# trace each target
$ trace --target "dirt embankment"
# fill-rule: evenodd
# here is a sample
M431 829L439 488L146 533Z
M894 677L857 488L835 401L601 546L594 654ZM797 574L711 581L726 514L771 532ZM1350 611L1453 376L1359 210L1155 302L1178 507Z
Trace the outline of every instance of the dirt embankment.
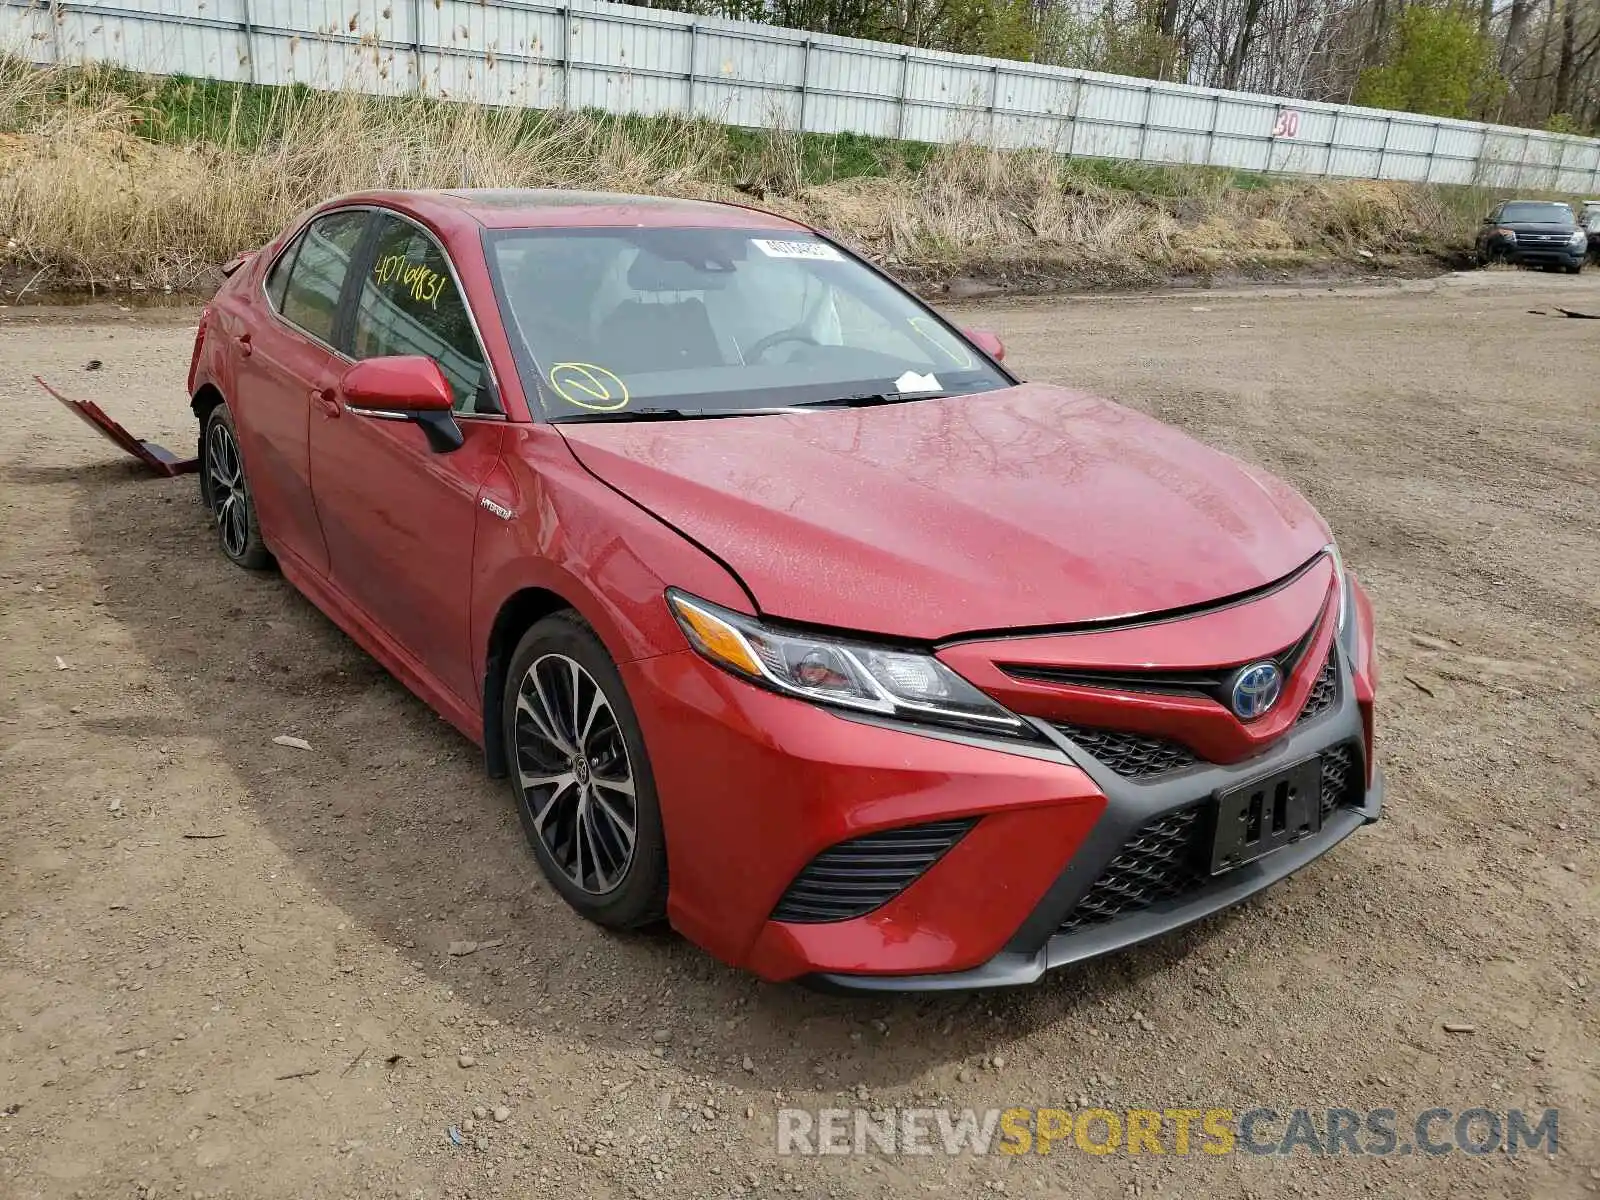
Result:
M117 91L92 72L24 69L0 59L0 282L10 296L69 288L203 291L215 283L215 265L272 237L298 212L333 195L373 187L571 187L755 202L826 228L925 290L1063 291L1156 286L1170 281L1434 271L1468 246L1477 200L1444 189L1396 183L1247 177L1201 168L1150 168L1063 159L1045 152L999 153L968 144L939 148L917 167L823 182L808 179L801 139L782 130L758 136L760 151L733 155L725 128L703 121L620 122L581 112L528 113L412 99L383 100L337 92L274 92L246 137L243 92L232 111L189 122L210 131L179 142L146 138L158 116L121 75Z

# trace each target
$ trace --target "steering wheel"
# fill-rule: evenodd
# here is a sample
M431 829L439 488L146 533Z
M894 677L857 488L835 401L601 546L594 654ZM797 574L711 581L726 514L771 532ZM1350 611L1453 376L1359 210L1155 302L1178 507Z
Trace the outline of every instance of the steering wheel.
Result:
M751 345L746 352L746 362L757 362L773 347L789 342L818 346L820 343L800 326L788 328L764 336Z

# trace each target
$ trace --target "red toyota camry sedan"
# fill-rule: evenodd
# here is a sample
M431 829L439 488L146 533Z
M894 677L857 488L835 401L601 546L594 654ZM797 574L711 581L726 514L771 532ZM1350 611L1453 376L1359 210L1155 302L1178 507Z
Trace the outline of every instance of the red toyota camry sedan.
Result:
M509 778L533 853L552 884L580 914L614 929L666 919L713 955L766 977L858 989L953 989L1033 982L1045 971L1155 936L1232 905L1303 866L1379 815L1382 787L1373 752L1372 610L1316 512L1288 485L1134 411L1074 390L1019 381L993 335L959 329L826 235L776 215L729 205L552 190L360 193L323 204L235 268L200 320L188 386L200 430L202 492L226 557L246 568L278 567L316 606L484 751L488 772Z

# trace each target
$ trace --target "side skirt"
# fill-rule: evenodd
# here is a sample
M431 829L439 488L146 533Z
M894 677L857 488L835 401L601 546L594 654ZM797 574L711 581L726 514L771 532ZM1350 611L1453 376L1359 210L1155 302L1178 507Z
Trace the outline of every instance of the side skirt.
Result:
M483 743L482 715L441 683L406 650L373 623L367 615L331 581L314 571L290 550L274 546L273 550L283 574L295 588L407 688L443 717L475 745L481 747Z

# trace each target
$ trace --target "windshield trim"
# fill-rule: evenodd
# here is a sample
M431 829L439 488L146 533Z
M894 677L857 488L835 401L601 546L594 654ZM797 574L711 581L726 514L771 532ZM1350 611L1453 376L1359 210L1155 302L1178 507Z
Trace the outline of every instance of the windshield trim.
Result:
M520 375L531 423L555 425L565 423L570 414L554 410L547 392L545 369L535 356L508 301L496 248L497 242L528 236L615 236L622 230L614 226L526 226L482 228L481 244L495 302L511 351L514 365ZM1004 363L994 360L958 326L885 270L821 230L806 227L802 232L830 246L850 261L877 276L933 320L973 354L977 360L996 372L1004 381L1002 387L1013 387L1022 382ZM752 237L768 236L792 239L797 235L793 226L751 227L683 225L666 225L658 228L686 231L729 228Z

